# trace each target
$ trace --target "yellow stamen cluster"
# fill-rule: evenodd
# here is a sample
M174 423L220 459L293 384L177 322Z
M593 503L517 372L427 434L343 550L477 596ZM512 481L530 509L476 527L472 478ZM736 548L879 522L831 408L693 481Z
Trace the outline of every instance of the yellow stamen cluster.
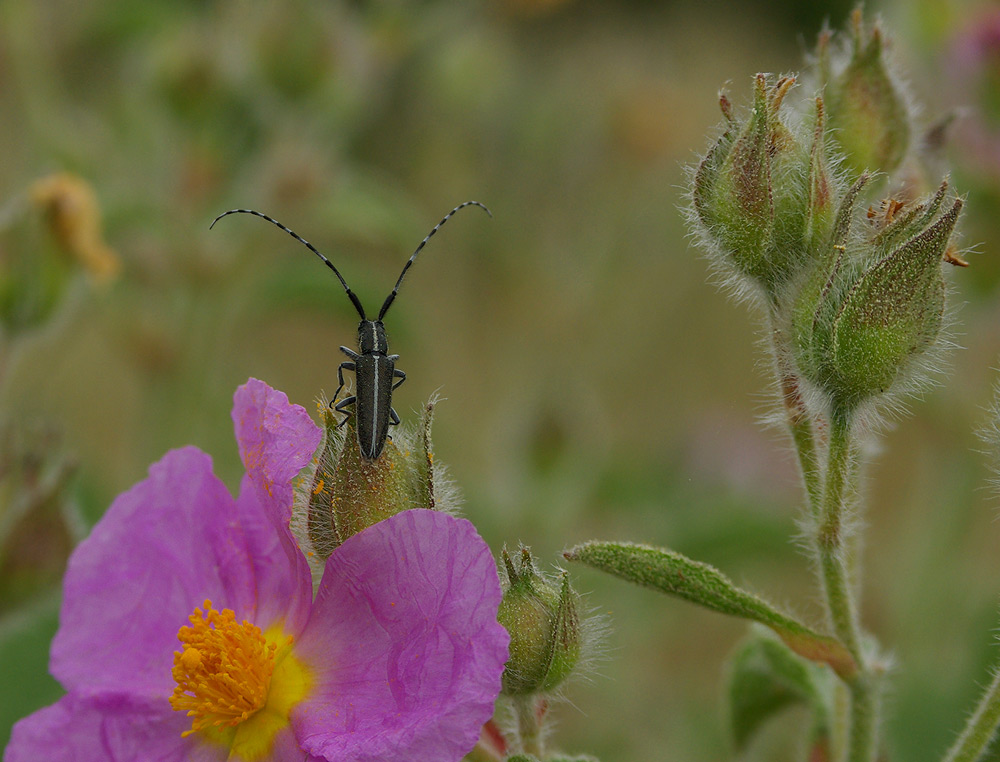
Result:
M245 620L238 624L231 609L220 612L214 609L210 600L205 600L203 610L197 607L189 617L190 626L182 626L177 634L184 650L175 652L172 674L177 684L169 701L174 710L185 711L192 719L192 727L184 736L208 727L219 728L236 727L266 705L278 645L266 640L260 628Z

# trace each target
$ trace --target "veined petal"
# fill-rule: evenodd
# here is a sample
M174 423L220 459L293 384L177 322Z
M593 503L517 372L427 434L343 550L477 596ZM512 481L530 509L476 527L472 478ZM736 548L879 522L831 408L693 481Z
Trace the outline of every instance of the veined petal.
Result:
M456 761L476 744L482 724L491 717L507 656L508 634L495 620L501 596L495 563L487 546L469 522L430 510L407 510L348 538L329 558L309 622L296 649L314 669L318 680L312 696L291 714L300 745L311 754L332 761L373 762Z
M265 630L278 622L289 634L298 634L305 625L311 607L312 591L311 571L306 560L293 537L288 530L286 521L283 527L277 527L274 522L274 511L261 504L259 493L250 475L244 475L237 503L256 580L256 623Z
M119 695L107 695L87 699L71 693L58 702L27 717L15 725L3 758L4 762L146 762L153 759L159 762L222 762L227 759L227 749L192 738L185 739L180 736L187 722L183 716L164 709L157 703L132 699Z
M178 628L185 622L193 607L208 597L234 610L241 617L254 618L256 580L245 537L241 529L234 500L212 472L211 458L194 447L172 451L150 468L149 477L118 497L90 534L72 554L65 577L59 630L52 644L51 672L68 689L90 694L105 692L167 697L174 687L170 672Z
M266 628L278 618L286 617L285 630L298 634L308 616L312 593L311 571L289 528L293 495L292 482L302 468L308 464L319 444L322 433L301 406L290 404L285 394L256 379L251 379L235 393L232 415L241 456L247 470L238 499L242 514L255 518L244 522L254 566L258 571L258 624ZM267 574L267 568L273 566L291 569L284 575Z
M303 407L289 403L285 394L252 377L247 383L236 390L232 415L241 458L262 502L275 511L276 518L286 525L291 516L292 494L292 481L301 469L309 463L321 439L322 431L311 419Z

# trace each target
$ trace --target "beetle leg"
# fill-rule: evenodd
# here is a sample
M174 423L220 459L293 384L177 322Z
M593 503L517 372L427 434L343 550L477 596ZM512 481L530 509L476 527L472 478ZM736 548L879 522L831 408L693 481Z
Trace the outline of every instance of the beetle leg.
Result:
M337 399L345 384L343 376L343 372L345 369L351 371L356 371L356 366L354 362L348 362L344 361L338 368L338 375L339 385L330 403L331 408L335 405ZM338 405L335 409L339 412L343 412Z
M334 410L339 413L343 413L346 417L338 423L338 428L346 423L350 417L350 413L346 412L345 408L355 403L356 401L356 396L350 396L340 401L334 406Z
M392 389L393 391L400 386L406 379L406 373L399 369L394 369L394 377L400 378L397 382L393 384Z
M389 412L390 418L390 425L400 425L400 420L397 413L391 407Z

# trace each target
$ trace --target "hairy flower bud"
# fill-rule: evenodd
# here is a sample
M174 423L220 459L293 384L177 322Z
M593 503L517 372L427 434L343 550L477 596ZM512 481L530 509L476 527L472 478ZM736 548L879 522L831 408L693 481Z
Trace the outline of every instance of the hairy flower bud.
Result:
M558 581L547 579L537 572L529 550L522 547L518 569L506 549L501 552L507 580L498 618L510 634L510 657L503 675L503 693L508 696L524 696L552 691L572 673L580 658L582 638L577 594L570 586L567 573L563 573Z
M835 393L845 405L888 391L909 360L924 352L936 342L941 328L945 297L944 281L940 266L962 207L962 199L956 199L951 206L934 224L868 269L861 277L848 295L833 325L833 363L837 376Z
M299 512L300 536L317 564L321 564L346 539L371 525L402 511L414 508L448 508L454 499L450 485L435 466L431 446L430 432L435 401L425 405L418 432L403 431L388 440L380 457L374 461L362 457L350 417L342 427L334 411L324 403L320 410L325 436L315 459L315 468L301 492L303 507ZM443 495L444 505L438 504Z
M845 164L856 173L866 170L892 172L900 165L909 147L912 132L911 115L900 85L892 73L887 61L885 40L879 26L873 25L866 39L860 8L852 16L852 46L850 58L841 71L833 73L827 87L827 103L832 134L845 155Z
M808 378L815 380L824 376L831 337L830 332L845 286L850 284L852 268L845 254L852 220L860 194L871 177L865 172L851 187L841 200L826 243L818 248L821 253L799 283L790 309L794 355L800 371Z
M752 110L742 124L735 120L727 98L719 100L728 126L695 171L692 197L693 214L700 237L727 272L736 273L742 283L763 291L769 298L776 298L782 286L812 258L810 243L814 228L822 229L831 181L823 154L823 118L821 109L817 118L819 139L810 146L799 141L780 117L781 104L796 80L784 76L771 85L764 74L756 75Z
M867 177L863 175L842 202L829 255L800 286L791 312L796 361L801 372L829 394L836 406L847 410L870 398L889 392L917 358L938 342L946 295L941 269L963 203L958 198L940 215L946 184L930 199L907 210L903 204L892 200L883 205L885 222L878 221L861 244L861 251L848 255L848 230L858 194ZM878 220L878 213L871 210L868 217Z

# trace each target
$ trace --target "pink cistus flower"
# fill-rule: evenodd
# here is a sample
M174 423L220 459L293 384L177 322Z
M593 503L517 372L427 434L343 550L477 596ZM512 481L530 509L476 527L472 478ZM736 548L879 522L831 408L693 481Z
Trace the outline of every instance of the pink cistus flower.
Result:
M246 473L235 501L213 473L210 458L193 446L173 451L151 467L148 478L120 496L72 556L66 573L60 627L52 645L50 669L68 692L60 701L18 722L4 756L5 762L211 762L218 761L443 762L460 759L476 742L500 689L509 636L496 619L501 594L495 564L487 547L470 523L432 510L406 510L349 538L330 556L314 599L309 568L289 529L294 478L312 456L321 435L304 410L260 381L251 380L236 392L233 419Z

